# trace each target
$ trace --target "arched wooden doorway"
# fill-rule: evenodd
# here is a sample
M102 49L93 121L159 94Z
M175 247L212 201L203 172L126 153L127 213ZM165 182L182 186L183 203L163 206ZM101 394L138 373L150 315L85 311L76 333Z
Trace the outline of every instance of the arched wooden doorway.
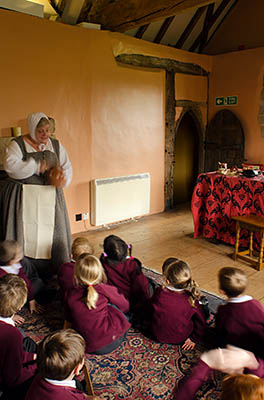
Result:
M241 166L241 164L244 160L244 133L241 122L233 112L227 109L223 109L217 112L209 124L206 134L205 149L205 171L215 171L218 167L218 161L223 162L228 164L228 167Z
M199 164L199 134L197 127L191 112L186 112L183 116L177 129L175 141L175 153L174 176L174 193L173 200L174 206L179 203L190 202L195 182L198 174Z

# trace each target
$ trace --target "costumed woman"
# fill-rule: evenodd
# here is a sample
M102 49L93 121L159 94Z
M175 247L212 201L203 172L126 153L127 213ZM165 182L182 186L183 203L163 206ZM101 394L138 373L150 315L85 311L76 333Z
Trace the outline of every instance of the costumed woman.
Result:
M69 260L71 244L71 235L68 215L63 192L63 187L67 187L72 179L72 167L66 151L59 141L50 137L50 129L49 118L44 114L39 112L30 114L27 120L30 133L13 139L8 146L4 162L4 168L8 176L3 177L0 181L0 201L1 225L0 232L1 240L7 239L16 240L23 246L25 256L44 272L56 273L59 266Z

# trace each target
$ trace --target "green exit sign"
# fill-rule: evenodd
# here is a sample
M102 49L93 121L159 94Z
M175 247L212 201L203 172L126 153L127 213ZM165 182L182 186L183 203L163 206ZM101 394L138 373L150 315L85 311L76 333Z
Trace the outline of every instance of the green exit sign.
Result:
M237 105L238 101L238 100L237 96L229 96L225 97L216 97L216 106L220 106Z

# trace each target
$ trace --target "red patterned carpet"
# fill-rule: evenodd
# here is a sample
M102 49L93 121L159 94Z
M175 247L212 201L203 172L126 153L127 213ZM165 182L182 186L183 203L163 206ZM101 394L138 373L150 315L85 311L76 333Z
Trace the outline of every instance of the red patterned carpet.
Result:
M90 369L90 373L95 393L103 399L113 400L130 399L137 400L144 399L148 400L169 399L174 385L189 371L191 367L198 359L200 354L203 350L202 346L197 346L193 351L182 351L181 346L161 344L145 337L138 331L132 328L128 332L127 337L120 348L107 355L96 356L87 354L87 359ZM62 328L63 322L62 312L59 301L54 301L47 308L46 313L40 316L36 315L30 315L24 307L22 314L27 319L22 328L31 337L36 341L40 340L49 332ZM197 394L196 399L202 399L215 400L220 398L221 374L217 374L205 383ZM160 282L160 275L149 270L143 269L146 275Z

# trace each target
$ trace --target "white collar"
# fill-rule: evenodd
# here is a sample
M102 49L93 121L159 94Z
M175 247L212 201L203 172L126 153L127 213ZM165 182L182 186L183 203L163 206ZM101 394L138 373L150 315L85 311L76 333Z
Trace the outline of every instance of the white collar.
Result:
M8 318L2 317L0 315L0 321L4 322L5 323L10 325L15 326L15 324L12 318L10 317L6 317Z
M44 380L53 385L60 386L66 386L74 388L76 388L76 382L73 380L56 380L45 378L44 379Z
M18 275L19 271L22 267L23 266L19 263L15 263L17 264L13 264L9 266L0 266L0 268L4 270L5 272L10 273L17 275Z
M182 292L186 289L181 289L175 288L171 286L166 286L166 288L172 291L178 292Z
M242 303L247 301L252 300L252 297L247 295L242 295L244 296L238 297L229 298L228 301L230 303Z

